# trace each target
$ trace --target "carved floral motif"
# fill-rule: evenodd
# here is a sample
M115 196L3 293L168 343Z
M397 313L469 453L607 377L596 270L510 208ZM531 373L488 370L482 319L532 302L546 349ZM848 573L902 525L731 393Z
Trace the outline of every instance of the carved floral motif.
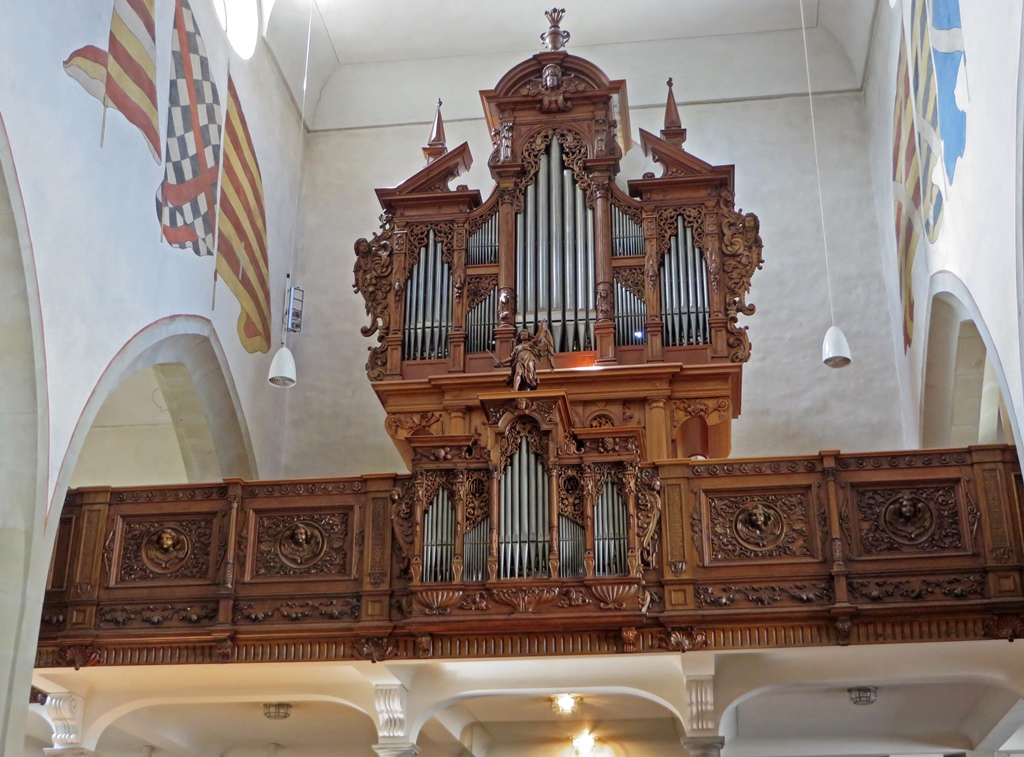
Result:
M199 518L183 519L172 522L146 520L142 521L125 522L118 577L118 582L129 582L158 579L204 579L209 578L214 514Z
M515 587L513 588L494 588L490 590L491 597L494 601L511 607L514 611L524 613L532 613L538 605L552 602L559 595L559 587Z
M697 586L694 593L699 607L728 607L740 601L759 606L770 606L787 599L803 604L827 604L833 600L833 589L829 581L778 585L720 586L722 587Z
M368 337L377 332L378 346L369 348L370 354L367 364L367 371L371 381L383 380L386 361L384 342L390 331L389 297L394 269L392 254L392 239L394 235L394 220L386 213L381 216L380 231L373 234L371 241L361 238L355 241L354 291L363 295L366 313L370 318L370 324L360 329L362 335Z
M348 547L350 532L350 512L339 512L331 514L262 515L257 516L256 553L253 571L255 575L280 576L326 574L350 574Z
M497 286L498 282L498 278L496 274L469 276L466 284L467 296L467 300L466 304L467 312L471 311L484 301Z
M708 495L708 515L710 522L711 560L719 560L783 557L813 557L812 542L809 526L807 497L804 493L793 492L782 494Z
M385 424L386 431L393 437L408 436L423 434L436 434L438 425L442 422L442 414L434 412L421 412L419 413L397 414L388 414Z
M949 599L966 599L985 596L986 578L981 573L940 579L918 578L898 579L852 580L847 584L852 597L873 602L898 601L906 600L917 601L937 596Z
M588 206L593 207L593 187L591 177L583 165L588 155L587 141L577 132L563 127L557 127L536 132L528 137L522 150L521 159L523 170L515 181L515 200L517 213L522 212L525 192L525 188L533 182L540 165L541 156L545 154L552 138L557 138L562 147L562 155L564 163L573 173L577 186L585 191Z
M865 553L876 554L911 551L936 551L961 550L965 547L956 489L952 486L868 490L860 489L856 491L856 502L860 531L860 541Z
M718 211L721 221L722 241L719 253L721 261L721 272L724 279L727 326L726 341L732 362L744 362L750 358L750 348L746 327L738 325L738 315L752 316L756 309L753 304L747 304L746 297L754 271L763 267L762 242L759 233L759 218L754 214L734 211L732 190L722 189Z
M191 624L198 624L217 620L218 608L217 603L204 603L204 604L180 606L176 605L151 605L140 607L116 606L100 607L97 612L97 619L100 626L124 627L137 625L160 626L176 621Z
M694 651L706 648L708 644L706 632L693 627L671 628L662 636L659 644L664 650L680 652Z

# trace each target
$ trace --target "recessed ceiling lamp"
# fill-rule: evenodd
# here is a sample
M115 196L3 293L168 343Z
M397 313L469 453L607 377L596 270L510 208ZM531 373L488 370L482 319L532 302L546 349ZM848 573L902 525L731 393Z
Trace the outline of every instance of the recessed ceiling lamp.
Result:
M577 757L592 757L596 744L596 737L587 731L584 731L583 733L573 738L573 747Z
M292 704L284 702L278 702L274 703L263 703L263 713L265 717L271 720L281 720L286 719L290 716Z
M823 199L816 133L805 18L802 0L797 0L800 7L800 15L808 90L808 95L819 203L823 246L831 321L831 326L826 333L822 347L822 362L833 369L848 366L852 361L849 345L841 329L836 325L830 277Z
M873 686L859 686L850 688L847 690L852 703L856 705L869 705L876 702L878 688Z
M301 332L304 295L303 289L291 285L291 273L286 274L286 285L280 346L272 361L267 380L274 386L289 388L296 384L297 376L295 360L286 343L287 334ZM297 235L299 199L302 192L305 111L309 69L313 12L315 0L310 0L308 20L301 107L299 123L298 176L293 218L291 269L297 265L297 250L296 239Z
M551 697L551 702L552 710L559 714L572 714L577 712L582 701L582 697L578 695L567 693L560 693Z

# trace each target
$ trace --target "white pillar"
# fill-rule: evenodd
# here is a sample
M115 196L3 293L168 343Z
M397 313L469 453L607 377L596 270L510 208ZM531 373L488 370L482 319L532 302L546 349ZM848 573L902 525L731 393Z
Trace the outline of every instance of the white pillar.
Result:
M724 738L717 736L701 736L684 738L682 744L689 757L720 757L722 749L724 745Z
M378 744L373 746L374 751L381 757L414 757L419 754L419 747L411 743L393 743L391 744Z
M377 713L379 743L373 746L374 751L381 757L413 757L419 753L419 748L407 738L406 703L407 690L399 683L377 683L375 687L375 706Z

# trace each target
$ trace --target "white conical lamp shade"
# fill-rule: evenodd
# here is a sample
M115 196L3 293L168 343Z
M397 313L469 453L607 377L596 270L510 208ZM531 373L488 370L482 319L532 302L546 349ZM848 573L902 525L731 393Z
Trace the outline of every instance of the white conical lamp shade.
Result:
M840 328L833 325L827 330L822 347L822 362L826 365L833 368L840 368L849 365L852 361L850 348L845 336Z
M274 357L271 365L268 377L269 382L274 385L286 388L294 386L296 382L296 366L294 358L291 352L286 346L282 346L277 352Z

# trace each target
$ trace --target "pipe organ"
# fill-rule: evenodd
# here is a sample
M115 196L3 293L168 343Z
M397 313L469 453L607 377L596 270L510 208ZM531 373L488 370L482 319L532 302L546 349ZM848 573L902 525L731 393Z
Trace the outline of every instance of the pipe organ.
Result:
M1024 636L1024 532L1020 516L1024 487L1014 449L999 447L729 460L731 423L741 410L742 370L751 350L742 318L755 313L745 296L762 261L758 218L734 208L733 166L713 166L689 153L670 86L661 136L639 130L639 145L660 171L617 182L620 158L632 143L625 83L561 48L560 11L550 12L549 48L512 68L482 97L493 146L487 162L495 185L489 195L449 183L472 162L467 144L448 150L438 109L423 168L399 186L376 190L383 209L379 231L356 242L355 289L364 299L371 342L366 369L408 473L301 482L241 482L141 490L86 489L71 493L61 516L42 622L39 664L64 664L530 656Z

